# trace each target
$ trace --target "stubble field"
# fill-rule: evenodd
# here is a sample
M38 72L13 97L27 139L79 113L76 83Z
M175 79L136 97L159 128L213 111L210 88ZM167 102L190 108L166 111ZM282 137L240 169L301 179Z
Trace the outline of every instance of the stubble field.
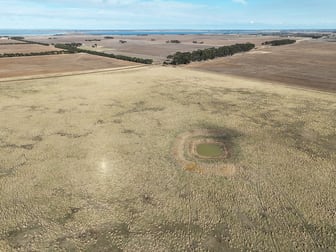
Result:
M186 69L152 66L140 69L34 80L0 83L0 251L187 251L242 251L334 251L336 247L336 180L336 131L336 99L335 94L293 89L263 82ZM219 174L207 173L180 162L180 157L199 166L205 165L187 154L187 149L176 149L182 137L197 132L207 138L209 132L218 132L230 155L221 165L234 168L231 173Z
M210 61L192 63L186 67L190 68L226 74L230 74L279 83L307 88L336 92L336 73L334 69L336 69L336 43L321 40L301 39L296 44L277 47L267 46L257 46L257 49L247 53L234 55L233 57L220 58Z

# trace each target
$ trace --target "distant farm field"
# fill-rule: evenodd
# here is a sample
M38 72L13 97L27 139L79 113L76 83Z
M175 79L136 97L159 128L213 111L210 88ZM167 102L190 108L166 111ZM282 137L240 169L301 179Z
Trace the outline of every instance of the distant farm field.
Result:
M242 54L238 54L232 57L221 58L210 61L193 63L187 67L190 68L240 76L288 84L303 87L336 92L336 57L336 43L324 41L308 40L300 40L295 44L276 47L266 46L258 46L256 50Z
M261 81L181 68L150 66L137 69L53 78L5 82L0 82L0 251L192 251L332 251L336 249L336 166L336 98L334 94L292 88ZM210 160L195 156L194 148L203 144L215 144L219 149L215 155L199 152L201 156L210 156ZM56 69L61 65L65 69L70 66L67 61L88 55L57 55L55 61L64 57L64 64L51 64ZM73 64L80 67L84 62ZM94 65L93 61L85 66ZM24 58L30 60L38 57Z
M80 53L80 54L49 55L40 56L22 57L0 58L0 78L27 76L61 73L69 73L79 71L83 71L100 69L133 66L137 66L138 64L126 61L119 60Z
M243 43L250 42L260 46L265 41L275 39L280 37L272 36L242 35L159 35L137 36L113 36L113 39L106 39L102 36L74 35L63 35L65 36L47 37L34 37L32 40L45 43L69 43L74 42L83 44L82 48L116 54L126 55L128 56L153 59L155 63L163 63L168 55L176 53L178 51L182 52L226 45L231 45L237 43ZM181 42L179 43L167 43L167 41L175 41L173 40ZM120 43L120 40L127 41L124 43Z
M30 53L39 52L56 51L60 51L60 49L58 49L52 46L45 46L36 44L13 44L9 45L3 44L0 43L0 54L13 53ZM15 43L19 42L17 41L15 41Z

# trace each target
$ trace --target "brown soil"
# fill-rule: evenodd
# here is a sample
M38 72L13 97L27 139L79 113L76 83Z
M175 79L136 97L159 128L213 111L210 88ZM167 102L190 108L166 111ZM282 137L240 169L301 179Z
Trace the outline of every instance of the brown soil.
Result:
M27 76L46 74L71 72L111 68L130 66L136 66L140 64L119 60L91 55L80 53L82 54L64 55L33 56L27 57L1 58L0 61L0 78Z
M255 50L248 53L241 54L231 57L221 58L209 61L193 63L186 67L196 69L236 75L251 78L261 79L269 81L279 82L290 85L294 85L328 91L336 92L336 72L333 70L336 69L336 43L321 41L305 40L293 45L282 46L278 47L260 46Z

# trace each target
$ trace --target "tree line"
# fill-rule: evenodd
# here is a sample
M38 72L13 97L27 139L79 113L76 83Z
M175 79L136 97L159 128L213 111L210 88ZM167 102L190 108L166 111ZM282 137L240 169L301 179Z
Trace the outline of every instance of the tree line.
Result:
M165 64L179 65L180 64L189 64L190 62L199 61L203 61L216 58L218 57L222 57L231 56L237 53L249 51L256 47L255 46L255 45L251 43L247 43L243 44L237 44L228 46L224 46L216 48L212 47L214 48L200 49L195 51L189 52L178 52L172 55L168 56L166 62L165 60Z
M44 52L40 52L22 53L8 53L0 54L0 58L11 57L16 57L33 56L51 55L68 54L69 54L72 52L64 51L48 51Z
M69 52L74 53L85 53L99 56L117 59L134 62L139 63L148 64L152 64L154 60L150 59L145 59L134 57L127 56L121 55L110 54L102 52L95 51L78 48L78 47L82 45L81 43L71 43L69 44L56 44L55 47L58 48L69 51Z
M292 44L296 42L296 40L290 39L282 39L280 40L267 41L261 44L264 45L279 46L283 45Z
M34 41L27 40L23 37L11 37L12 40L20 41L25 43L28 44L36 44L45 46L49 46L49 44L47 43L38 42Z
M27 43L14 42L10 42L8 43L0 43L0 45L22 45Z

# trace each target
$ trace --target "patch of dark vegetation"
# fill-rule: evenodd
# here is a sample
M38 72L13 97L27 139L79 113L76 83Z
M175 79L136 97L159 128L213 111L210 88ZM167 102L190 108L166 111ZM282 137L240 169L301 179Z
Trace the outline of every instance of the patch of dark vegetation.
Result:
M83 134L67 133L63 132L58 132L55 134L63 137L66 137L72 139L80 138L82 137L86 137L92 134L92 132L88 132Z
M31 139L33 140L31 141L40 142L43 140L42 136L36 136Z
M138 133L134 130L128 129L123 129L122 132L124 134L132 134L138 136L138 137L142 137L142 134Z
M112 36L105 36L104 39L114 39L114 37Z
M254 44L250 43L247 43L243 44L237 44L229 46L225 46L216 48L214 47L201 50L198 50L190 52L178 52L172 55L169 55L166 60L164 64L180 65L181 64L188 64L192 62L199 61L203 61L216 58L221 57L231 56L237 53L246 52L251 50L256 47L255 46Z
M5 177L12 175L13 171L13 168L11 168L7 169L0 166L0 178Z
M7 142L7 144L0 146L0 148L12 148L17 149L32 150L34 148L34 144L26 144L22 145L12 144L8 144Z
M117 124L121 124L122 122L122 120L118 119L116 119L112 121L113 123Z
M203 41L197 42L199 41L194 41L191 43L196 44L204 44L204 42Z
M120 112L114 115L116 117L124 116L124 115L133 113L148 112L157 112L165 110L165 108L163 107L146 107L140 104L135 104L135 107L126 111Z
M301 151L305 153L313 159L320 158L330 158L331 154L336 152L336 135L331 135L323 136L312 130L305 129L305 123L301 121L296 121L298 122L288 123L285 125L281 125L281 131L283 135L292 140L292 146L296 149Z
M182 42L178 40L177 40L169 40L165 42L167 43L171 43L178 44Z
M152 195L150 194L144 193L146 194L142 194L141 196L141 200L144 204L155 205L154 203L154 199Z
M27 227L14 229L8 232L6 236L7 236L7 240L8 240L11 247L15 250L23 251L27 251L26 249L31 241L32 237L34 237L38 234L42 234L42 228L38 225L32 225Z
M10 37L7 39L18 40L24 40L25 38L21 36L12 36L14 37Z
M84 41L93 42L98 42L102 40L98 39L87 39Z
M66 110L62 109L58 109L56 112L56 113L61 114L62 114L66 113Z
M71 43L69 44L56 44L55 47L58 48L65 50L70 53L85 53L93 55L111 58L122 60L139 63L146 64L152 64L154 60L150 59L145 59L134 57L127 56L123 55L118 55L101 52L83 49L77 48L83 44L77 43Z
M290 39L284 39L280 40L276 40L263 42L262 45L265 45L278 46L292 44L296 43L296 40Z
M98 125L101 124L99 125L104 124L104 120L98 119L100 120L96 120L98 121L94 124Z

